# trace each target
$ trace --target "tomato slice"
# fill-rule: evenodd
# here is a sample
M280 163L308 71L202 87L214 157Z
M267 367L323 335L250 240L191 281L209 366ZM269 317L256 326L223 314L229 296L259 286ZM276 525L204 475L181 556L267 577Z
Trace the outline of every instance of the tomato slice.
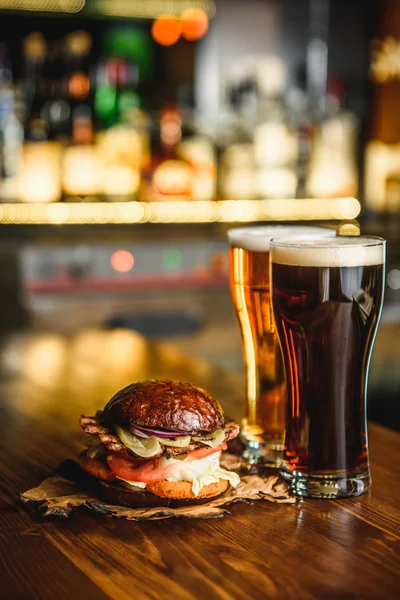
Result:
M166 479L171 476L176 468L175 464L171 464L160 468L156 468L157 459L150 459L140 466L136 468L132 462L115 454L109 454L107 457L107 461L110 468L117 477L130 481L135 481L149 483Z
M116 476L127 481L149 483L160 481L172 476L179 466L175 462L163 467L157 467L158 459L151 459L138 466L136 460L127 458L118 453L111 453L106 456L109 467ZM196 449L186 455L184 461L190 462L204 458L222 450L227 449L227 444L224 443L215 448L208 447Z
M112 452L112 456L116 456L121 458L125 460L130 464L132 468L137 468L144 465L144 463L146 463L150 460L147 458L135 457L130 455L125 452L121 451L120 452L116 451L118 452Z
M190 452L185 459L186 461L190 462L204 458L211 455L216 452L227 449L227 445L224 441L224 443L217 447L216 448L208 447L196 449Z

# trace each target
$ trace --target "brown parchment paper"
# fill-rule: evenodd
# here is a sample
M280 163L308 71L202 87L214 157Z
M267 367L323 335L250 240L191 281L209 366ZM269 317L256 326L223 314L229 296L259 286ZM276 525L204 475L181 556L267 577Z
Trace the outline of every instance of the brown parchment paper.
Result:
M168 507L130 508L108 504L102 501L90 487L85 485L84 479L66 477L62 474L67 470L63 467L59 469L60 472L44 480L38 487L28 490L20 496L22 502L26 504L27 508L42 518L56 517L67 518L77 509L81 507L86 507L100 514L132 520L152 520L176 517L202 518L221 517L228 513L226 506L239 502L249 502L257 500L266 500L279 503L295 503L295 498L289 494L287 486L276 476L270 476L264 477L252 474L241 477L241 481L236 489L229 487L227 491L217 498L205 504L175 508ZM234 468L238 463L237 457L227 454L221 462L228 468ZM79 467L72 461L66 461L69 463L67 471L78 472Z

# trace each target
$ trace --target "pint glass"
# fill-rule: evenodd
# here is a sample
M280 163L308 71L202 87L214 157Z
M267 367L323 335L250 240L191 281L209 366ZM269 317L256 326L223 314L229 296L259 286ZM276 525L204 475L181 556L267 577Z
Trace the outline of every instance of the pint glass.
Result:
M286 430L282 473L296 495L323 498L333 498L355 496L367 490L371 483L369 466L366 412L367 381L370 358L382 308L384 285L385 241L380 238L364 236L359 237L305 240L292 238L274 240L271 244L272 303L277 330L284 358L288 395Z
M241 330L246 377L246 406L245 417L242 424L242 440L245 446L244 457L250 463L262 462L272 466L280 466L282 459L286 412L286 389L284 371L281 354L273 320L270 296L270 241L274 237L297 235L311 237L335 237L335 230L321 227L288 225L268 225L262 226L237 228L227 231L230 247L230 270L231 292Z

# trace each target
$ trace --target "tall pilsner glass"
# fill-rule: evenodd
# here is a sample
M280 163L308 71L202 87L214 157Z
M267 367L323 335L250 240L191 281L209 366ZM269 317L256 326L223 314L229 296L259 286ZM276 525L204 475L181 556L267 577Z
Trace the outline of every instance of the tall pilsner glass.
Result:
M292 490L296 495L321 498L339 498L359 495L369 488L371 482L369 464L366 413L367 380L370 358L382 308L384 285L385 255L385 241L380 238L364 236L308 240L291 238L275 240L271 243L272 300L274 315L284 359L288 391L287 421L282 475L290 482Z
M286 411L286 389L284 371L281 354L273 320L270 293L270 242L272 238L284 236L331 237L336 235L336 230L320 227L293 225L267 225L263 226L235 228L228 231L228 236L230 247L230 276L232 297L241 329L246 376L246 406L245 417L242 424L242 439L245 445L244 458L251 463L263 462L272 466L280 466L282 461Z

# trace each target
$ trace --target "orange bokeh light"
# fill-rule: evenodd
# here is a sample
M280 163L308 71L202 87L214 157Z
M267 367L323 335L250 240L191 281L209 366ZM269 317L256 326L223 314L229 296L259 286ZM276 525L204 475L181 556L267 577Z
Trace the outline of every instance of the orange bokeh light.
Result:
M170 46L176 43L179 39L182 33L182 22L173 15L165 15L154 20L151 31L153 39L162 46Z
M78 99L82 99L87 97L89 93L90 89L90 82L89 78L85 73L81 72L77 72L72 75L69 81L69 89L71 96Z
M117 250L111 255L110 263L113 269L118 272L123 273L129 272L133 268L134 264L134 257L130 251L124 250Z
M208 29L208 19L207 15L203 10L195 8L191 8L184 11L181 16L182 28L182 35L186 40L191 41L195 41L199 39L204 36Z

